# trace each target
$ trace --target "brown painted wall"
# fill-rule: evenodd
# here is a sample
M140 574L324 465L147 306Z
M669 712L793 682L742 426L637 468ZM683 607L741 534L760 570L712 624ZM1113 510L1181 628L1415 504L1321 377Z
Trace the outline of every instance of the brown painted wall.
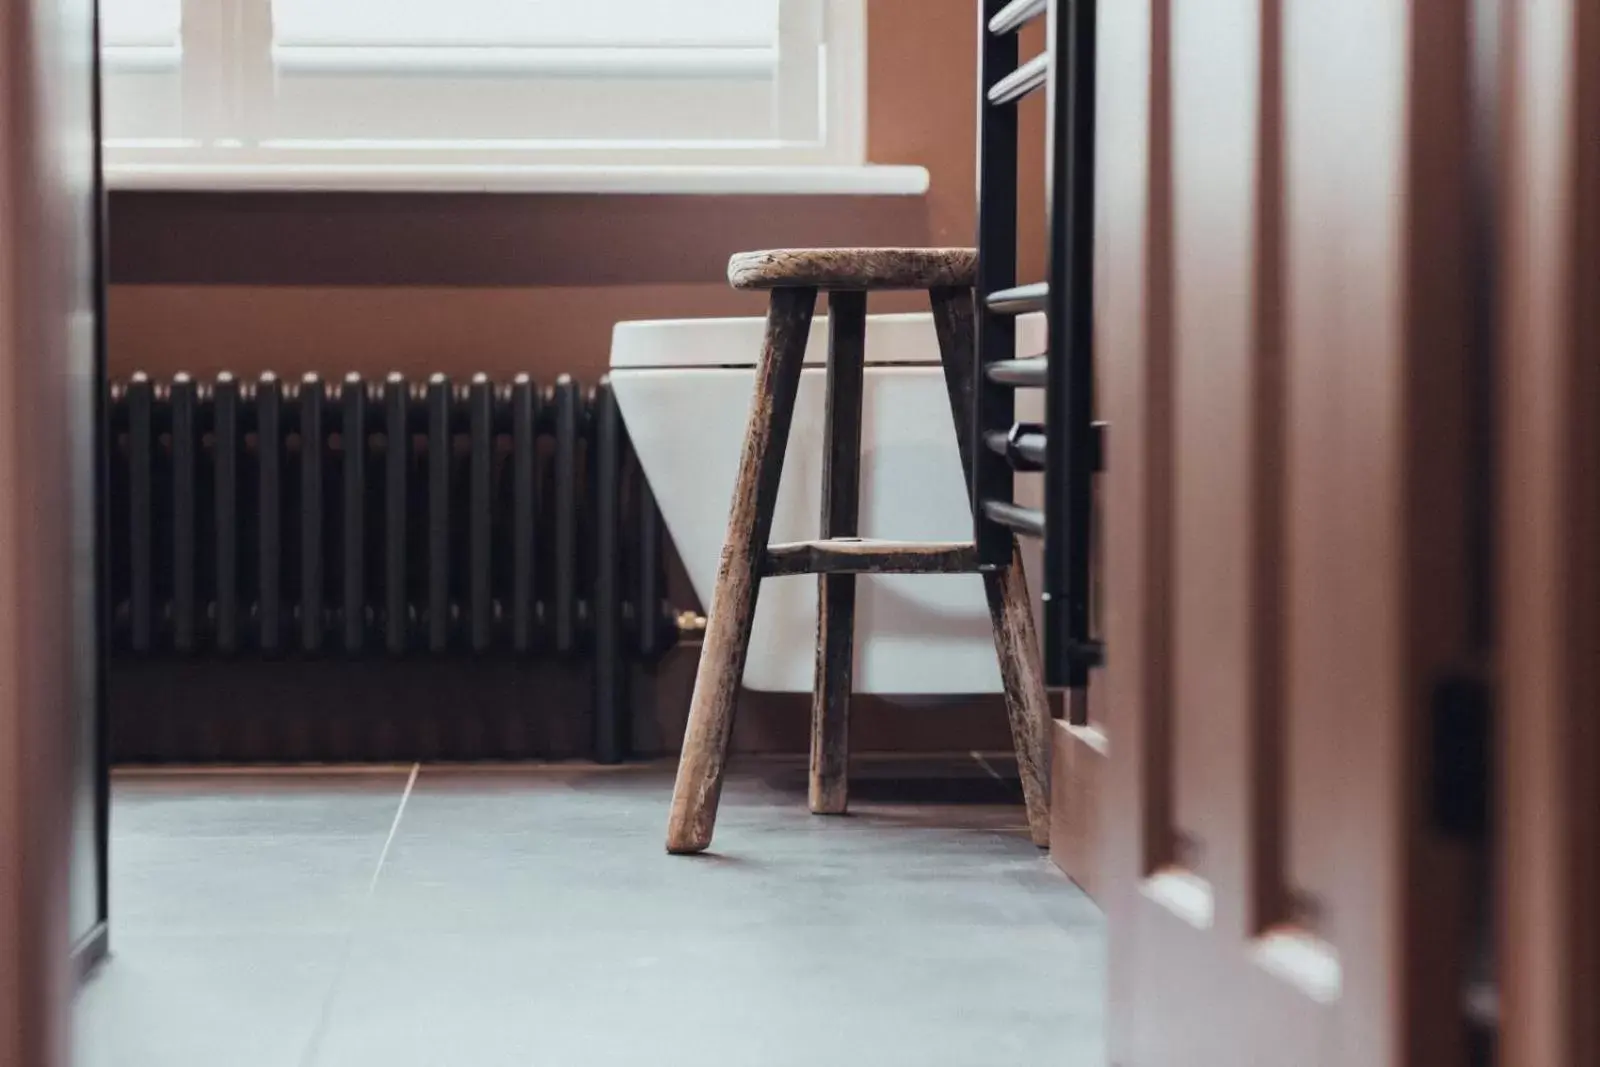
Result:
M592 381L607 365L611 326L626 319L762 313L759 295L732 293L723 281L726 258L734 251L779 246L971 244L974 227L976 32L975 0L868 0L868 155L873 163L921 164L930 171L930 191L923 197L730 197L546 195L118 193L111 200L110 360L112 375L276 371L284 376L315 370L327 377L348 372L530 373L545 381L564 371ZM925 714L879 729L867 708L856 721L878 747L1004 747L1007 742L997 703L981 716ZM1042 99L1024 103L1027 184L1020 191L1024 234L1042 234ZM660 729L639 729L674 745L693 668L669 662L654 700ZM803 703L768 699L755 706L786 709L772 731L749 722L748 747L804 747ZM873 300L874 310L912 310L923 306L917 294L886 294ZM1021 273L1040 277L1043 239L1023 241ZM1036 51L1043 40L1036 26L1023 51Z
M111 361L113 374L232 371L420 370L600 374L606 364L611 324L629 318L760 313L759 297L731 293L722 280L726 257L738 250L785 245L970 244L973 232L976 21L973 0L868 0L868 151L871 162L921 164L931 173L925 197L758 197L382 194L118 194L112 197ZM1037 137L1025 137L1024 233L1040 233L1042 164ZM1024 241L1023 274L1039 275L1043 241ZM919 306L914 293L875 299L874 307L907 310ZM1042 99L1024 103L1025 125L1040 128ZM1037 31L1023 50L1038 48Z

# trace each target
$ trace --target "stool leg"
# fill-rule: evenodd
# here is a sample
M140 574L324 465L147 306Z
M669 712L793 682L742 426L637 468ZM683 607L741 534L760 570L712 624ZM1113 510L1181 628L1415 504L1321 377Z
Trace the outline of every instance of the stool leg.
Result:
M829 294L829 328L821 532L823 538L852 537L858 534L861 428L867 293L840 290ZM853 674L853 646L856 580L855 575L818 575L819 605L813 699L808 800L811 812L818 814L844 814L848 801L848 730Z
M672 802L666 843L669 853L702 852L711 842L738 693L743 672L798 385L815 302L815 288L775 289L771 295L763 347L716 585L713 593Z
M1013 536L1009 565L983 574L983 578L1032 841L1041 848L1049 845L1049 766L1051 717L1024 570ZM975 365L975 322L972 291L966 288L940 288L929 291L963 470L970 482L972 460L969 436Z
M1015 752L1033 842L1040 847L1048 847L1050 834L1049 797L1051 712L1043 681L1042 665L1024 570L1014 538L1011 565L983 575Z

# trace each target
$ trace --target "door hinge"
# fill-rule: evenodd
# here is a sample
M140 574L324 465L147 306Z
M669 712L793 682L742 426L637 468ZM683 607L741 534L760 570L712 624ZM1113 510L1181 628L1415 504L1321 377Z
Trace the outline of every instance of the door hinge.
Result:
M1450 675L1436 683L1432 697L1431 732L1431 800L1433 825L1443 836L1479 843L1487 839L1492 769L1490 747L1493 702L1490 687L1483 679L1466 675Z

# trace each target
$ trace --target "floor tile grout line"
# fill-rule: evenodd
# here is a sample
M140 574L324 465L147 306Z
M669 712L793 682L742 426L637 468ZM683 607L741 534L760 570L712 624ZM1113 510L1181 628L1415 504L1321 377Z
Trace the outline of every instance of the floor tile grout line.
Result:
M407 805L420 774L421 764L418 762L413 764L393 820L381 851L365 896L369 901L374 895L380 877L403 817Z
M1014 791L1011 783L995 769L982 752L973 749L969 754L979 767L995 780L1006 787L1008 791Z
M298 1063L300 1067L312 1067L317 1058L331 1018L333 1008L343 983L353 949L356 932L370 905L420 772L421 762L414 762L412 766L393 819L381 850L359 912L345 935L337 966L321 1005L317 1018Z

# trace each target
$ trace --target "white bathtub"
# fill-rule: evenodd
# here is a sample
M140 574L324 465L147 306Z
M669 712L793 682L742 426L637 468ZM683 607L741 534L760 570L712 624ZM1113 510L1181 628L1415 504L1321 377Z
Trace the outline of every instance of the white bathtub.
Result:
M620 322L612 335L611 376L619 408L670 532L702 604L711 599L751 396L764 323L758 318ZM971 537L971 520L931 317L925 314L868 316L864 401L860 536L909 540L963 540ZM1000 684L981 579L977 575L862 576L857 598L855 691L902 695L965 694L1000 691ZM812 684L818 580L806 575L763 581L744 683L757 690L810 691ZM772 533L773 542L805 540L819 536L826 318L815 320L797 401ZM1018 353L1029 354L1043 350L1042 316L1020 320ZM1018 417L1037 418L1041 399L1037 390L1018 392ZM1018 477L1018 500L1037 504L1037 478ZM1036 545L1023 546L1033 572Z

